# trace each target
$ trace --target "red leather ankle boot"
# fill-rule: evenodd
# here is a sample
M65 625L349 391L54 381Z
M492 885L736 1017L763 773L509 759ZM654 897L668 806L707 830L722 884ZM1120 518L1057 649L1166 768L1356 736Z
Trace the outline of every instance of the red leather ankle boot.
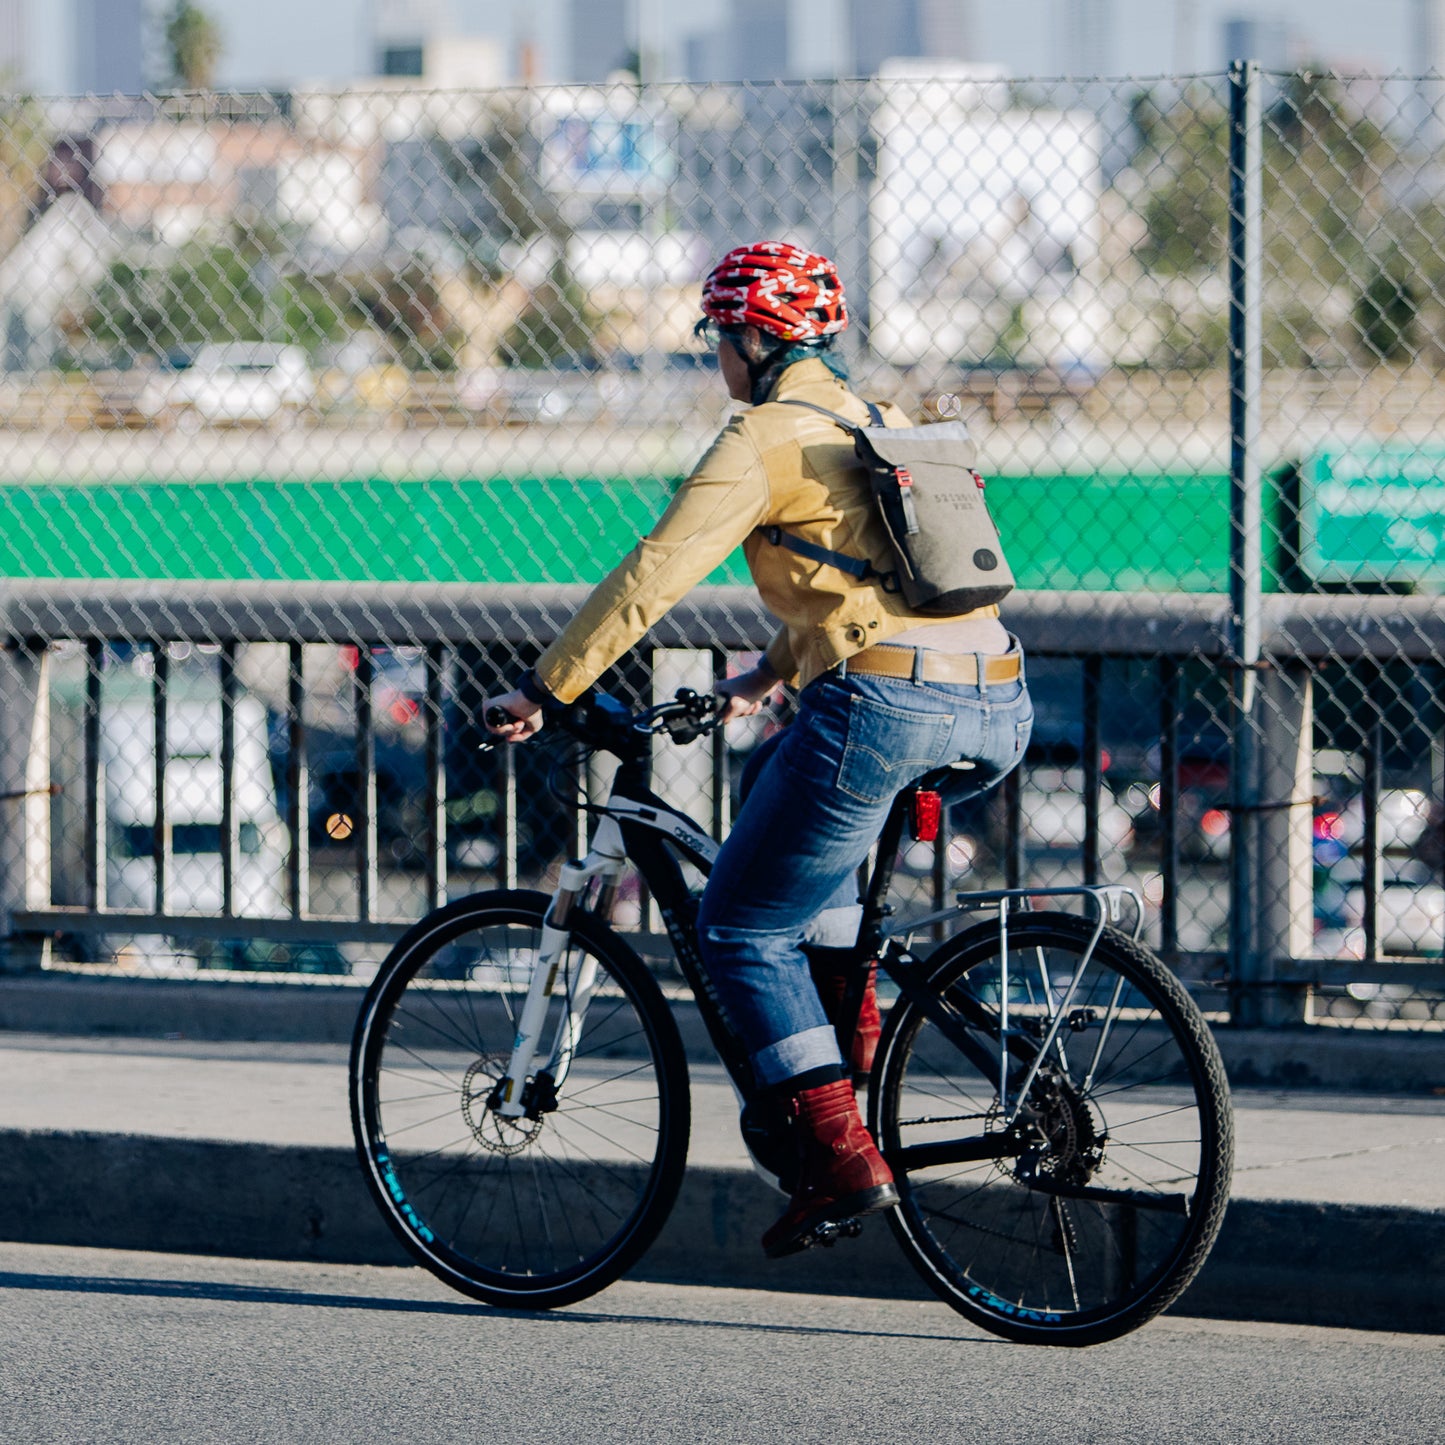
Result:
M855 1087L859 1086L871 1071L881 1030L881 1019L876 990L877 963L871 961L848 1062L854 1076ZM847 983L847 968L851 967L852 955L850 950L806 947L811 975L829 1021L836 1024L842 1006Z
M797 1092L791 1102L799 1148L798 1178L786 1212L762 1236L766 1256L775 1259L806 1247L812 1232L821 1224L841 1221L893 1207L899 1198L891 1172L861 1120L850 1082L844 1079Z

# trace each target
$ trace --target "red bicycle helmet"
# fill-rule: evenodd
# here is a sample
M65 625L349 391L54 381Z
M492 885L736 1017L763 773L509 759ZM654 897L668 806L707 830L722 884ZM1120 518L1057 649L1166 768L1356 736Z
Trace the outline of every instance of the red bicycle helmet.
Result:
M842 332L849 325L843 285L831 260L783 242L761 242L731 250L716 264L703 285L702 304L704 315L723 327L752 325L789 343L814 340Z

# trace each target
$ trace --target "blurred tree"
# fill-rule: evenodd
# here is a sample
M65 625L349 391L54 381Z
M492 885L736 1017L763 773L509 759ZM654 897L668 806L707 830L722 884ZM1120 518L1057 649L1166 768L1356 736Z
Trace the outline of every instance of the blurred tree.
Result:
M545 280L535 288L523 312L504 335L498 353L503 364L539 369L554 366L592 365L597 359L598 321L566 260L575 229L555 195L542 181L543 145L527 109L528 96L499 96L488 131L456 151L449 177L459 192L477 198L468 208L477 221L477 233L488 238L494 255L506 247L548 241L553 257ZM492 269L499 279L505 269L494 262Z
M49 131L41 106L30 96L10 96L0 100L0 256L7 254L26 229L37 208L42 176L49 151Z
M1371 119L1351 103L1343 84L1332 76L1302 71L1286 78L1279 101L1269 110L1265 125L1264 196L1266 211L1266 285L1273 275L1296 282L1365 284L1373 268L1368 258L1378 247L1390 204L1381 179L1399 159L1395 145Z
M1130 114L1141 141L1131 163L1146 187L1142 208L1147 234L1138 256L1145 268L1172 275L1214 269L1224 260L1228 218L1228 116L1211 93L1190 89L1173 108L1161 110L1155 96L1146 93L1136 98Z
M177 0L168 18L164 31L172 75L182 88L189 90L208 90L212 88L217 64L223 49L223 36L219 25L210 14L187 0Z
M1414 359L1417 349L1416 324L1419 311L1419 300L1402 258L1394 256L1384 261L1365 285L1355 308L1355 319L1366 356L1374 361L1405 362Z
M1381 178L1398 157L1393 143L1375 123L1350 103L1347 91L1335 77L1303 71L1285 78L1278 100L1269 108L1264 127L1263 185L1269 260L1278 271L1332 281L1344 278L1364 255L1363 239L1379 220L1383 198ZM1149 232L1139 255L1146 267L1173 274L1217 268L1225 261L1228 218L1229 116L1218 96L1203 87L1189 87L1174 105L1163 109L1156 92L1139 92L1130 104L1130 116L1138 141L1130 163L1146 187L1142 207Z
M504 364L539 370L557 367L585 367L595 364L598 319L590 310L585 295L572 276L561 256L554 263L546 281L536 288L527 307L504 335L499 351Z
M454 371L464 338L444 306L430 270L418 261L410 261L398 269L365 275L355 283L359 308L389 345L399 363L411 371Z
M150 267L123 260L115 262L94 295L80 327L89 344L115 353L164 356L210 341L271 341L299 344L311 352L346 335L359 319L344 286L291 270L257 245L254 234L239 232L224 244L189 243L166 266Z
M1395 294L1401 266L1382 273L1378 257L1388 252L1428 266L1430 247L1419 244L1425 233L1415 217L1392 200L1388 177L1400 175L1397 147L1339 79L1307 69L1284 78L1264 118L1262 159L1265 365L1306 366L1326 357L1341 362L1365 335L1365 352L1378 360L1385 332L1408 304L1418 307L1419 292ZM1137 145L1130 164L1144 185L1135 205L1145 222L1146 235L1135 256L1146 272L1203 281L1224 271L1228 257L1229 115L1218 94L1196 84L1167 106L1154 91L1136 94L1129 109ZM1217 364L1223 353L1214 344L1179 346L1182 334L1160 350L1166 364ZM1323 317L1352 316L1354 325L1325 321Z

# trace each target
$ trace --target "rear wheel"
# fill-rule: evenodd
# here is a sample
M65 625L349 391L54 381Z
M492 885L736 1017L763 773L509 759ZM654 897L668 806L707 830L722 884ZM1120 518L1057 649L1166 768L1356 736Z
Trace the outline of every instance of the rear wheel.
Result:
M525 1083L526 1112L515 1118L500 1113L501 1092L519 1016L540 950L547 895L501 891L460 900L420 921L394 948L366 996L352 1043L351 1106L357 1147L373 1197L408 1251L449 1285L492 1304L547 1308L588 1297L616 1279L651 1244L675 1201L685 1162L689 1127L687 1070L680 1038L660 989L635 954L617 935L580 912L571 922L567 947L556 967L534 1072ZM548 1060L571 1006L595 981L576 1051Z
M1080 974L1092 926L1064 914L1028 914L1009 918L1006 961L997 924L981 924L936 951L927 962L929 1007L906 993L890 1014L880 1043L871 1104L872 1129L897 1178L902 1201L889 1218L901 1244L933 1288L962 1314L995 1333L1026 1342L1088 1346L1137 1328L1177 1298L1199 1270L1222 1222L1232 1168L1232 1118L1222 1063L1202 1015L1172 974L1145 948L1107 929ZM1051 1022L1062 1006L1066 1020L1045 1057L1038 1056ZM1001 1101L999 1038L1007 1028L1007 1101ZM1032 1070L1022 1107L1014 1107Z

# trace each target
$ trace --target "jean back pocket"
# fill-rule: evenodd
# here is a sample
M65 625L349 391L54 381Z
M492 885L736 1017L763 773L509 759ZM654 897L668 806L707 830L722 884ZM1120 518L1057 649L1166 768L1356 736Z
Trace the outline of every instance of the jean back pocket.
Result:
M839 773L838 787L849 796L869 804L886 801L918 775L942 764L955 721L950 714L899 709L858 695L851 697L846 742Z

